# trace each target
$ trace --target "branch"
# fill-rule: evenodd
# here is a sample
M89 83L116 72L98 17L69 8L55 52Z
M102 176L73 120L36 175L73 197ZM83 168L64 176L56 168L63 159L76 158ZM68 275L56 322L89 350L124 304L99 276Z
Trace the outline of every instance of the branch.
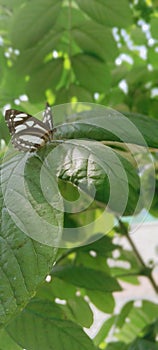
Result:
M151 284L153 288L157 295L158 291L158 286L155 281L152 275L152 269L147 267L143 260L143 259L135 245L131 238L131 236L129 235L127 227L124 224L120 219L121 218L117 218L122 232L125 237L126 235L126 237L132 248L134 253L137 258L139 262L142 267L143 272L144 270L144 275L149 279Z

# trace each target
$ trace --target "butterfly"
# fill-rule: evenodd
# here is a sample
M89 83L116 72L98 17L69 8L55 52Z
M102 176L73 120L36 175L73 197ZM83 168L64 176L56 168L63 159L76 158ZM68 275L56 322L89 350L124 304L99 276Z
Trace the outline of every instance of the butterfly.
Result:
M12 135L11 141L15 148L20 151L29 152L33 152L44 146L47 142L53 140L53 133L57 130L53 126L53 117L50 105L47 102L42 122L31 115L15 109L6 110L5 117L6 122L8 126L11 137Z

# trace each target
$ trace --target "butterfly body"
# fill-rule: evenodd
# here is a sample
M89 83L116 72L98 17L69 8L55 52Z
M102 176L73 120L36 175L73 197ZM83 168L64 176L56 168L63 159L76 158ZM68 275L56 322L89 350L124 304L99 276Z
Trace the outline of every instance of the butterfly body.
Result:
M10 109L6 111L5 118L12 138L11 140L15 148L19 149L18 150L26 152L26 151L33 152L44 146L47 142L53 140L53 134L56 130L53 126L53 118L51 108L48 103L44 113L43 122L30 115L15 109Z

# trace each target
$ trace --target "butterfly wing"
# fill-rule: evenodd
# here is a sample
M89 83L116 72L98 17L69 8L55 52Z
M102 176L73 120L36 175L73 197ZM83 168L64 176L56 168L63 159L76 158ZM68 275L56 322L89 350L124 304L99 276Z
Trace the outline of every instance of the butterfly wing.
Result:
M46 106L43 118L43 122L47 128L51 131L53 131L53 116L51 108L49 104L47 103L46 102Z
M28 119L33 117L23 112L13 109L8 109L5 114L5 118L7 125L9 129L10 134L12 135L17 132L18 132L18 127L19 127L23 125L23 128L27 128L24 125L24 124Z
M6 111L5 118L10 132L12 136L12 142L15 147L19 150L24 151L28 151L32 152L43 146L49 140L51 140L52 136L52 130L50 130L49 126L43 122L30 115L20 111L12 109Z

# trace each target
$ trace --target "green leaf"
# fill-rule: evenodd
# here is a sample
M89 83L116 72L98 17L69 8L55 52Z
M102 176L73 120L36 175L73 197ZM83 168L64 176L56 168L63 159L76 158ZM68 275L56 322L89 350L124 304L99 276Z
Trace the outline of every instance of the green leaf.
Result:
M117 212L121 212L125 215L131 214L135 210L139 195L139 178L135 168L125 159L108 148L101 144L94 142L84 140L70 140L62 144L59 150L55 150L53 164L52 166L58 169L57 176L64 181L68 181L73 183L80 189L96 200L108 204L111 210ZM111 196L109 200L109 181L114 185L110 186L111 192ZM92 135L92 124L88 126L89 131ZM127 186L129 189L129 194L127 194ZM82 124L82 130L85 130ZM95 187L95 196L93 191ZM97 128L95 128L95 129L97 133ZM73 126L75 129L76 125Z
M131 31L131 37L134 42L135 45L144 45L142 44L146 45L147 43L147 39L145 35L145 34L140 27L134 27Z
M63 60L61 59L54 59L50 61L49 62L42 65L32 74L26 88L26 91L31 101L41 102L41 100L45 100L46 99L45 94L45 90L50 89L55 90L56 86L59 82L60 81L63 67Z
M92 303L100 310L108 314L112 314L112 313L114 310L115 305L115 301L112 295L113 294L108 293L104 293L99 291L93 291L87 290L87 294L89 297Z
M150 73L147 69L147 67L143 64L144 65L133 66L133 67L126 75L126 79L128 84L133 85L140 84L140 82L141 80L143 84L149 80Z
M4 70L6 67L6 60L4 55L4 51L0 45L0 60L1 64L0 69L0 82L1 84L4 74Z
M110 105L111 109L113 107L119 108L119 104L120 106L123 101L124 103L125 98L125 94L121 91L119 87L117 87L112 89L111 89L109 93L109 94L106 95L104 99L101 100L101 103L106 105Z
M145 115L135 113L123 112L124 115L136 126L143 136L149 147L157 148L158 146L158 142L157 133L156 131L158 127L158 122L157 120L152 118Z
M153 303L149 301L142 301L142 306L138 307L133 307L128 313L127 317L123 317L121 321L121 330L115 334L119 340L126 342L124 343L128 343L134 340L137 336L138 337L146 326L154 322L157 318L158 309L158 305ZM123 310L123 314L126 310L126 305ZM128 308L128 304L130 308L130 304L131 303L127 304L127 310ZM119 321L120 320L118 316L118 323ZM123 323L124 319L126 321Z
M120 65L122 66L117 67L119 66L114 67L112 71L112 87L118 88L118 85L120 81L124 79L127 74L128 70L129 72L129 67L125 65Z
M114 1L116 0L111 0L109 4L109 0L91 0L91 3L87 0L76 0L76 1L80 8L84 11L92 18L99 23L103 24L104 26L115 27L120 27L122 28L130 25L131 23L131 13L129 5L127 1L125 0L121 0L118 2Z
M125 261L130 263L130 271L134 273L135 274L139 272L142 267L140 262L136 260L135 253L132 251L127 250L129 249L124 249L119 253L121 253L119 259L120 260Z
M115 323L116 316L113 316L111 317L103 323L102 327L101 328L97 334L94 339L94 344L98 346L103 342L108 335L109 332L112 327Z
M6 8L11 9L9 8L13 9L14 7L17 8L23 3L27 1L23 0L23 1L20 0L0 0L0 4L3 6L6 6Z
M158 0L153 0L153 4L154 8L157 8L158 4Z
M91 309L87 302L81 297L74 296L73 299L70 299L68 300L66 305L60 305L60 307L64 313L67 319L77 323L78 324L83 327L89 328L92 325L93 321L93 314Z
M88 90L93 93L98 92L105 92L109 89L111 81L110 73L109 69L105 63L92 56L84 54L79 54L72 57L72 67L75 73L76 77L80 84Z
M93 322L93 314L89 305L84 299L83 296L76 296L77 289L75 286L57 278L54 278L48 283L45 282L38 291L36 295L36 298L42 300L43 303L48 300L52 302L54 300L55 302L62 311L64 315L65 319L73 321L79 324L83 327L85 327L89 328Z
M41 304L40 301L36 305L31 302L22 313L15 319L10 324L7 329L10 335L23 347L33 350L53 350L57 349L59 350L63 350L63 345L65 350L70 350L71 347L74 350L91 350L95 349L92 342L88 337L78 325L70 321L64 320L56 305L54 315L53 312L53 308L49 303L45 303ZM37 334L37 329L38 331L38 337Z
M71 284L64 282L66 281L61 280L58 278L52 278L54 279L50 281L52 282L47 283L45 282L38 291L36 295L38 299L44 299L51 300L57 298L64 300L68 300L73 298L76 294L76 287Z
M6 350L4 349L11 350L22 350L22 348L17 344L13 341L13 340L8 334L5 330L1 330L0 333L0 350Z
M36 0L30 1L32 2L25 3L25 6L22 6L13 17L11 32L11 38L14 46L21 50L26 49L32 47L48 33L52 28L55 22L55 21L59 14L62 2L59 0L54 0L53 2L50 0L45 0L45 3L41 0L38 1L38 5Z
M93 55L99 56L100 58L104 60L113 61L116 57L118 54L116 43L112 35L111 30L110 30L102 25L96 23L92 21L86 21L85 23L81 24L77 27L77 24L72 30L72 36L77 43L84 52L90 53Z
M128 315L132 309L133 307L133 301L129 301L131 302L126 303L123 307L121 311L118 316L116 324L117 327L122 328L123 324L124 326L125 320L128 316Z
M120 275L116 273L116 275L114 272L114 276L120 279L125 282L133 285L138 286L140 285L139 278L139 276L138 277L134 276L131 275L131 276L127 274L127 276L118 276ZM139 275L141 273L138 272L137 274ZM125 270L124 273L125 275Z
M157 350L158 346L158 342L157 344L143 339L139 339L137 340L132 344L130 345L129 350Z
M36 222L37 226L34 227L36 228L35 237L37 234L37 240L41 240L46 244L53 246L59 246L59 242L61 237L63 222L63 204L61 199L58 193L57 181L54 173L50 173L49 162L47 158L47 149L43 149L40 154L28 158L25 169L25 175L26 187L28 190L28 198L34 210L34 216L37 212ZM31 222L34 226L35 219L31 220L27 224L26 216L29 215L29 207L27 212L24 211L23 216L26 220L25 227L28 227L28 231L31 233L29 228ZM51 203L47 198L47 194L48 190L51 198ZM56 209L57 202L59 207ZM40 218L42 219L40 222Z
M7 143L8 142L10 138L9 131L6 123L5 120L4 116L1 114L0 115L0 125L1 123L0 132L0 140L4 139Z
M46 57L49 53L52 53L52 48L56 46L61 36L61 32L57 32L53 30L52 30L46 34L43 39L39 40L33 47L27 49L23 49L20 54L17 58L14 67L15 70L19 76L22 74L28 74L32 76L35 72L37 70L40 68Z
M0 281L1 289L1 302L0 306L1 314L1 325L6 323L13 316L22 309L34 294L39 285L48 273L53 263L55 256L55 250L49 247L44 246L32 240L19 230L7 213L5 208L3 208L1 239L0 243L1 253L0 265L1 269Z
M114 224L113 219L113 215L106 214L104 210L97 209L99 210L93 210L90 204L89 209L87 206L87 210L83 210L82 212L77 212L73 214L67 215L65 213L64 220L64 229L65 227L63 238L67 239L74 245L74 242L78 243L74 246L80 246L84 241L84 244L98 240L106 234L111 228ZM84 254L85 256L84 258L90 267L94 267L93 260L89 255ZM102 260L104 259L101 257L97 259L99 266L99 268L103 267ZM79 261L82 260L82 251L80 255L79 251L77 254L77 258ZM82 203L84 208L84 200ZM102 231L104 226L104 232ZM73 202L71 206L73 206ZM101 260L99 264L99 260Z
M158 68L158 53L156 49L156 45L155 45L151 47L149 47L148 52L148 58L150 63L155 69Z
M25 89L25 78L23 74L19 75L17 80L17 72L14 68L13 66L11 67L5 67L4 73L3 80L0 87L0 100L2 105L4 106L8 102L12 104L12 108L15 106L14 101L22 94ZM17 108L17 104L16 107L14 108Z
M76 6L72 7L69 3L65 3L63 7L62 6L62 11L60 11L60 13L55 23L55 29L58 31L64 29L64 31L69 32L70 28L73 29L74 27L82 25L85 21L85 14ZM69 15L70 17L71 15L71 21L70 19Z
M73 114L69 119L69 124L59 125L57 129L56 136L58 138L75 138L77 139L82 138L86 138L95 140L100 141L115 141L124 142L141 145L145 146L144 138L149 147L153 147L158 148L157 128L158 130L158 120L155 119L142 114L136 113L127 112L123 111L122 114L119 113L115 115L113 111L102 106L97 107L97 106L90 111ZM58 117L58 112L55 108L54 111ZM132 121L128 124L128 120ZM128 128L128 132L126 131Z
M114 343L109 343L106 348L106 350L128 350L128 346L122 342L112 342Z
M117 246L112 243L112 239L110 237L106 236L103 237L88 245L88 244L84 246L77 248L77 252L79 251L87 253L88 252L92 251L96 252L99 257L101 256L105 257L109 255L109 253L118 248L117 247Z
M121 288L116 280L105 273L103 271L95 270L81 266L65 266L61 267L55 267L52 273L53 275L54 276L79 287L88 289L89 290L96 290L104 292L119 291L121 290Z
M101 255L100 257L98 253L95 257L95 253L93 250L88 253L90 254L83 253L79 251L77 254L76 258L75 260L77 265L82 265L87 267L88 268L96 270L102 271L109 275L111 274L111 272L106 260ZM91 236L95 239L97 239L97 235L95 236Z
M64 87L60 89L56 92L56 97L55 104L60 104L67 103L74 100L75 102L76 100L79 102L93 102L92 94L87 90L81 86L73 84L71 84L67 90L65 87Z
M158 26L158 18L157 17L153 18L155 17L151 18L150 27L151 25L151 33L153 38L158 39L157 24Z
M27 308L23 310L23 314L24 312L25 314L26 310L33 314L40 315L43 317L43 315L46 315L48 320L52 318L55 318L64 319L65 317L64 313L58 305L58 304L53 301L43 300L38 299L36 296L35 296L26 307Z
M23 154L19 154L3 165L1 172L1 191L3 187L3 195L5 195L5 203L3 203L3 198L1 195L1 204L2 218L0 242L1 246L0 266L1 268L0 280L1 290L1 324L5 324L9 319L23 308L36 291L39 284L43 281L50 270L53 264L56 252L55 248L49 247L40 243L40 226L41 228L41 238L45 239L43 235L47 236L46 227L46 220L44 223L43 230L41 224L37 226L37 223L41 220L40 215L44 215L44 209L48 216L49 206L47 202L42 202L42 198L39 191L37 195L38 181L37 170L30 168L33 184L33 188L36 194L36 202L32 199L32 203L34 204L34 208L31 206L31 199L26 196L30 194L22 190L26 188L23 183L24 179L23 168ZM56 221L59 225L61 230L62 227L61 216L55 216L51 218L51 223ZM30 238L32 234L37 241ZM29 233L28 237L24 232Z

